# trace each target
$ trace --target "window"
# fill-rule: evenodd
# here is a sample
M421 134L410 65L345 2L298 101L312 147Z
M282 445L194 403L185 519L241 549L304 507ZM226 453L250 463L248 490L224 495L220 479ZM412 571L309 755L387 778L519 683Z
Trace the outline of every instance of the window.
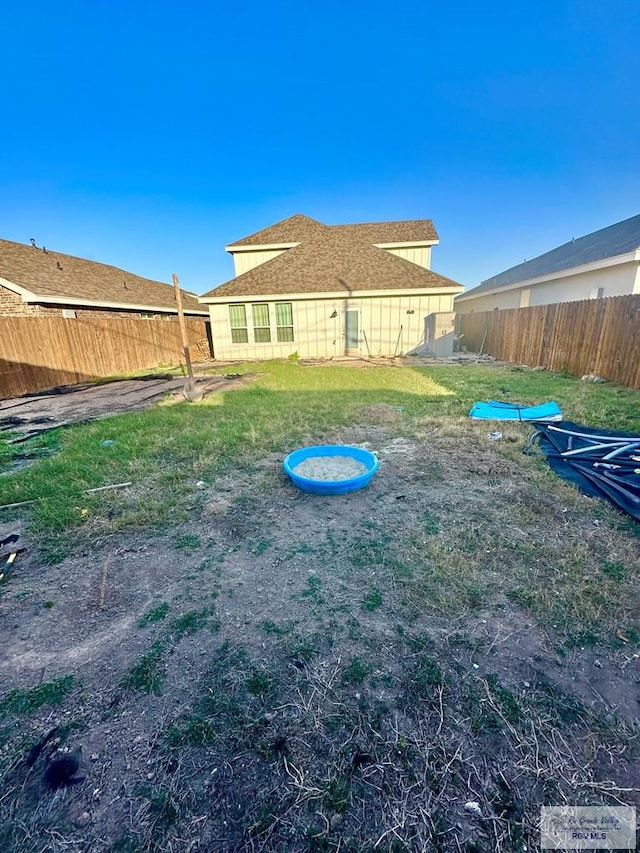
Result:
M271 343L275 341L282 343L289 343L294 341L293 311L291 302L271 303L264 302L251 304L251 320L253 328L253 343L260 344ZM229 304L229 311L232 343L249 343L247 305L241 304ZM271 324L274 314L275 309L275 336Z
M246 307L242 304L231 304L229 307L231 333L232 343L248 343L248 335L246 313Z
M276 303L275 307L276 319L277 342L293 342L294 338L292 304L288 302L286 303Z
M271 334L269 312L269 307L267 303L252 304L252 312L254 331L254 337L255 343L266 343L271 342Z

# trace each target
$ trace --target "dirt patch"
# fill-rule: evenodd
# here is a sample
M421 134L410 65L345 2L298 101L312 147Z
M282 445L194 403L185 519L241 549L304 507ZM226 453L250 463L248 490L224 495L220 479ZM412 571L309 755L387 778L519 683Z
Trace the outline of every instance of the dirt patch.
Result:
M372 424L389 424L393 425L398 423L401 417L401 408L392 406L384 403L376 403L362 408L360 414L363 420Z
M250 470L228 473L206 488L195 486L190 523L152 535L103 538L53 566L41 563L33 542L2 590L0 623L6 652L0 663L3 747L2 850L104 851L517 850L536 849L539 805L638 802L638 656L632 628L633 607L616 606L612 577L628 578L638 559L637 538L610 509L583 497L519 451L524 433L508 428L501 449L475 424L423 425L403 434L399 411L377 404L362 411L362 423L324 436L325 442L361 445L379 454L380 470L366 489L339 497L320 497L297 491L281 470L283 454L271 454ZM82 745L78 782L52 790L45 768ZM610 609L584 609L565 618L569 592L593 581ZM477 801L479 814L464 807Z

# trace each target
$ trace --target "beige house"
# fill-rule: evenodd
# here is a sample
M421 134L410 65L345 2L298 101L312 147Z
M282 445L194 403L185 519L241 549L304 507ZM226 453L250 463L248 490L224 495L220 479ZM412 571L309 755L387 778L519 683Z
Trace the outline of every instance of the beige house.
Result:
M328 226L299 213L226 247L234 259L236 277L200 297L200 301L209 307L216 359L266 359L286 357L296 353L301 357L330 357L343 355L390 356L403 354L418 349L436 351L448 347L453 341L453 297L464 289L461 285L430 270L430 249L440 241L430 220L421 220Z
M579 238L483 281L480 285L456 297L455 308L458 314L514 308L640 293L640 214L621 222Z
M0 316L64 317L71 320L89 316L157 318L175 316L177 312L174 289L172 285L144 278L115 267L38 247L0 239ZM183 291L183 305L185 314L192 316L208 316L194 294Z

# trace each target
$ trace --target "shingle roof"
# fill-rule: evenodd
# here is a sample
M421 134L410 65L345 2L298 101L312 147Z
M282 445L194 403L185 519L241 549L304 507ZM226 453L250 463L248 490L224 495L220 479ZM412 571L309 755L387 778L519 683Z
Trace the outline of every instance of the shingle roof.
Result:
M438 235L431 220L405 220L399 221L381 222L328 226L337 229L342 229L368 242L376 244L414 242L430 242L439 240Z
M234 247L239 246L245 246L290 243L295 243L328 227L321 223L302 214L295 214L253 234L229 244Z
M335 292L345 293L345 283L354 291L392 290L399 289L463 288L458 283L376 247L361 239L356 228L320 226L294 247L204 294L203 299L210 297L248 297L269 294Z
M58 298L68 303L71 299L75 304L93 306L97 304L140 309L177 311L173 286L144 278L112 266L56 252L5 240L0 240L0 277L29 292L25 297L31 301L36 301L40 298L50 303ZM183 305L185 312L206 313L198 302L197 297L183 291Z
M613 257L633 251L640 248L640 214L628 219L578 238L483 281L481 284L458 297L459 300L523 281L552 274L559 271Z
M380 243L438 241L438 236L431 220L413 220L378 222L328 226L302 214L296 214L288 218L237 241L229 245L235 247L275 244L297 243L316 234L329 227L335 231L340 230L358 237L371 244Z

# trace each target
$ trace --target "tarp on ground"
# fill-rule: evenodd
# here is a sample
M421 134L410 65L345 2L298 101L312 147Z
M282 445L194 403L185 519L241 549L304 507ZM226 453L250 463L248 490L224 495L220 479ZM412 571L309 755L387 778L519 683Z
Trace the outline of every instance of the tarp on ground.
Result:
M560 407L554 400L535 406L521 406L513 403L493 400L486 402L476 402L472 407L469 414L469 418L487 420L538 421L553 422L562 420L562 413Z
M606 500L640 522L640 435L587 427L564 420L561 424L542 423L536 424L537 430L530 445L536 437L552 469L560 476L574 483L584 494Z

